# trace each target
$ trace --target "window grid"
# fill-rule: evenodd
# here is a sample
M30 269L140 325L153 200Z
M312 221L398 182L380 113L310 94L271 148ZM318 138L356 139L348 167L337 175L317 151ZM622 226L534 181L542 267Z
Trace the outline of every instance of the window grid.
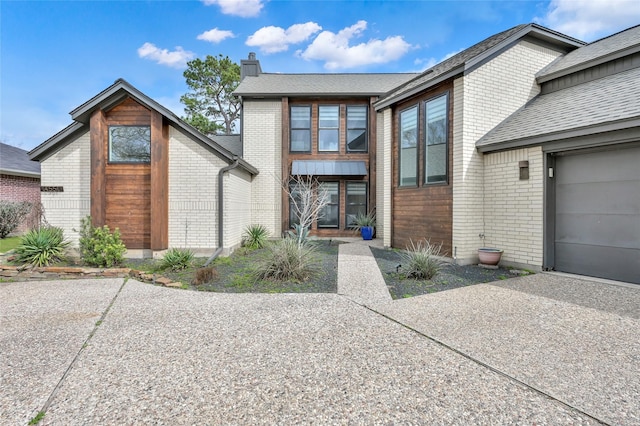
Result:
M345 224L346 228L352 228L354 219L358 213L367 214L367 182L346 182L345 211Z
M418 104L400 112L399 117L399 186L416 186L418 181L418 146L417 142L418 138Z
M318 107L318 152L338 152L340 143L339 137L340 119L340 108L336 105L322 105Z
M290 126L291 130L290 143L290 152L311 152L311 106L292 106L290 110Z
M424 184L441 183L447 181L448 146L447 142L448 138L448 95L446 94L425 101L425 135L424 158Z
M368 150L367 129L367 107L363 105L348 105L347 107L346 144L348 152L365 152Z

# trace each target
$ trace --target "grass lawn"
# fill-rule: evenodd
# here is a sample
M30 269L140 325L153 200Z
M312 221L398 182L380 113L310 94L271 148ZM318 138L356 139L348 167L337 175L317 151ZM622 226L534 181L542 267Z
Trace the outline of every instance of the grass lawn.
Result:
M13 249L19 245L20 243L20 237L16 236L17 237L9 237L2 239L0 239L0 253L5 253Z

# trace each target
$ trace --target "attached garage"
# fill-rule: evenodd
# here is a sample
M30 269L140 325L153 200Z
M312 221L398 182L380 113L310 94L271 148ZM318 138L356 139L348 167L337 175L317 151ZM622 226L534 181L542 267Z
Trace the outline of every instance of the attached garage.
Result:
M555 156L555 166L551 168L554 177L550 180L555 197L551 200L553 212L553 228L549 228L553 235L549 236L553 244L553 270L636 283L640 284L640 145L602 151L572 152Z

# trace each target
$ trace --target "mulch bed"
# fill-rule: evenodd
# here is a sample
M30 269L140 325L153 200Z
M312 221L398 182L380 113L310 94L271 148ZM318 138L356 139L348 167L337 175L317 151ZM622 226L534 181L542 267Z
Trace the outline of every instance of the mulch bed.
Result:
M513 271L504 268L492 269L487 269L474 265L460 265L448 264L444 265L438 274L431 280L419 280L407 278L403 275L402 266L403 260L398 250L382 249L371 247L372 252L377 262L393 299L405 298L463 287L476 284L502 280L522 275L522 271Z

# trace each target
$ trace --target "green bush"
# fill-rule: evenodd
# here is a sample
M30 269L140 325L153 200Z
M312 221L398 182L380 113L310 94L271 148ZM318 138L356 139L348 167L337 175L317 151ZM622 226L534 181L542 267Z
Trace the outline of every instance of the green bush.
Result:
M260 263L256 273L257 279L265 279L281 281L305 281L317 272L315 252L312 246L308 245L299 246L297 240L293 238L285 238L267 247L268 253L266 259Z
M406 251L400 253L403 260L403 269L407 278L411 278L423 280L430 280L437 274L446 262L440 258L442 248L442 244L436 245L427 240L423 242L420 241L415 245L412 240Z
M263 225L258 224L254 224L249 226L245 228L243 235L242 245L251 249L256 249L263 248L265 245L269 236L269 232L267 228Z
M28 216L32 209L32 204L28 202L20 202L0 201L0 238L4 238L17 229L20 224Z
M164 255L161 261L159 266L161 270L169 269L173 271L177 271L186 269L191 265L194 259L194 253L188 249L170 248Z
M102 227L94 227L91 223L91 218L87 216L81 221L80 240L80 254L84 262L90 265L100 267L111 267L119 264L124 261L124 255L126 248L121 239L119 230L117 227L112 234L107 224Z
M70 243L64 239L62 228L54 227L43 227L31 230L21 237L20 245L15 249L16 259L19 263L28 263L38 267L43 266L47 266L53 263L64 259L65 250Z

